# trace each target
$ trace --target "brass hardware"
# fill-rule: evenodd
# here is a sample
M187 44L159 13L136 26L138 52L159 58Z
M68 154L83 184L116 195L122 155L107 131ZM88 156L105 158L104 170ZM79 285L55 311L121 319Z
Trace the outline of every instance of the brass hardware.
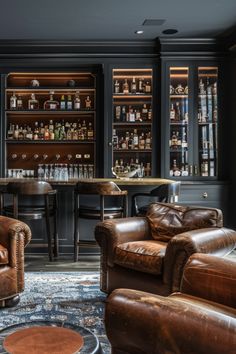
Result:
M206 192L205 191L202 195L203 198L208 198L208 193Z

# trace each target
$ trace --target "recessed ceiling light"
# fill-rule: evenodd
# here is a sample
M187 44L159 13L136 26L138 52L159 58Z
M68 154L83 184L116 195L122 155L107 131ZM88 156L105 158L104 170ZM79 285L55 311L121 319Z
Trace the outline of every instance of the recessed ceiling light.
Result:
M167 30L163 30L162 33L165 34L169 35L178 33L178 30L174 29L165 29Z
M135 31L135 34L143 34L145 32L142 30L139 30Z

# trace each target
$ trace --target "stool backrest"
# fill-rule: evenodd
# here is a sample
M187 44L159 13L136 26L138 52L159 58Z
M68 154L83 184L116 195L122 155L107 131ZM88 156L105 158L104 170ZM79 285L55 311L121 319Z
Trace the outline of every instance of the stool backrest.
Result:
M78 182L76 186L75 191L80 194L103 195L107 195L119 194L125 194L121 190L114 182L110 181L106 182Z
M42 181L30 181L26 180L28 181L10 182L9 182L6 189L8 194L27 195L45 195L52 191L52 188L50 184L46 182Z

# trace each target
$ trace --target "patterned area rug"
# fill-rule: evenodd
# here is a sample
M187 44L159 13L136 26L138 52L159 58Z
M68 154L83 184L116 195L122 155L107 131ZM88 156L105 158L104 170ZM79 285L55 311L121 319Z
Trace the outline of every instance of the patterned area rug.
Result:
M37 320L56 320L68 322L85 327L97 335L102 347L104 354L110 354L110 348L109 343L105 335L105 330L103 322L104 306L106 295L99 290L99 272L72 272L58 273L30 272L25 274L25 290L21 295L21 301L16 307L7 309L0 309L0 329L10 325L22 322Z

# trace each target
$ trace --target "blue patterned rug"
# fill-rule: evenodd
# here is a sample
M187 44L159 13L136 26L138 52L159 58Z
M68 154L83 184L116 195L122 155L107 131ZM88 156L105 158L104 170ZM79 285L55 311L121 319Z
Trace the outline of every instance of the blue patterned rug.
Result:
M56 320L69 322L87 328L97 335L102 347L104 354L110 354L110 347L105 334L105 330L103 322L104 306L104 301L106 297L99 289L99 273L89 272L68 272L58 273L30 272L25 274L25 290L21 295L21 301L16 307L7 309L0 309L0 329L13 324L35 320Z

